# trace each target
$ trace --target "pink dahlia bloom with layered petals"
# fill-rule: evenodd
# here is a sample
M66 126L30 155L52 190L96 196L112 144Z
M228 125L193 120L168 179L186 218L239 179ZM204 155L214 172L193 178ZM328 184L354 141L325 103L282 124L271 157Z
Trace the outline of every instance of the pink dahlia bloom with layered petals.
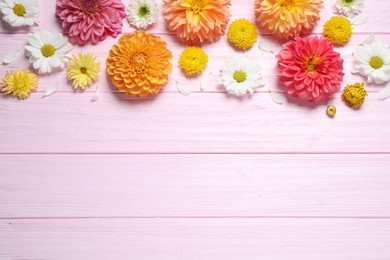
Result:
M343 70L343 60L338 53L334 51L333 46L329 41L322 37L320 38L313 36L314 37L304 38L298 37L284 44L283 48L277 56L278 62L277 75L280 81L286 88L286 92L291 95L311 102L316 102L326 100L330 98L334 92L338 91L344 75Z
M115 37L122 32L122 19L126 17L125 7L120 0L56 0L56 15L62 22L64 33L68 35L71 42L75 44L83 45L89 42L95 44L107 38L108 35Z

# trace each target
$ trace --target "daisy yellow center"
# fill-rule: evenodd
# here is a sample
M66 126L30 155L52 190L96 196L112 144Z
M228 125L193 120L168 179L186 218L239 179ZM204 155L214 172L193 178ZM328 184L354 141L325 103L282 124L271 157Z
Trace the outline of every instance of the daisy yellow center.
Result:
M147 54L146 54L142 52L138 52L140 53L136 53L130 58L130 62L137 72L142 72L146 70L148 66L148 58Z
M239 83L240 83L244 82L247 78L246 73L242 72L244 71L239 70L237 71L235 71L233 75L233 78Z
M25 7L23 5L19 4L15 4L13 8L14 13L18 16L20 17L25 15L24 14L26 13Z
M147 17L150 13L150 8L149 10L148 6L144 5L146 6L141 6L138 11L138 13L139 17L143 18Z
M54 46L50 44L48 44L44 45L41 49L41 52L43 56L47 58L53 56L55 52L55 48Z
M97 3L96 5L96 0L81 0L80 2L80 6L83 11L83 12L88 13L95 13L96 11Z
M306 68L308 72L312 72L316 71L317 66L319 63L320 62L320 58L317 56L315 55L313 56L308 59L307 58L306 64Z
M279 3L281 7L287 9L287 10L291 10L295 5L295 0L279 0Z
M383 59L377 56L375 56L371 58L369 63L371 67L375 69L379 69L383 66L384 62Z
M206 4L205 5L204 0L194 0L191 5L191 9L194 14L198 14L198 13L202 12Z

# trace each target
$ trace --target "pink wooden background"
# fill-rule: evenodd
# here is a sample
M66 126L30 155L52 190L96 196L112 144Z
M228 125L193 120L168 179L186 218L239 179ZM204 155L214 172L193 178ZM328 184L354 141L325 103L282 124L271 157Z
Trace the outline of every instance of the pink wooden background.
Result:
M160 20L150 31L164 38L174 54L174 71L166 88L157 97L142 99L126 97L114 91L103 72L97 84L102 91L100 101L90 103L96 85L83 93L73 91L62 72L41 78L39 90L24 102L2 96L0 101L0 259L65 259L121 259L248 260L311 259L390 260L390 100L377 101L378 92L385 86L367 86L369 95L362 109L355 111L341 103L339 92L330 102L316 106L309 105L289 99L281 106L273 103L266 88L281 91L274 76L275 60L272 55L253 48L245 54L261 61L267 86L251 97L237 98L227 95L214 77L205 91L199 90L199 79L186 79L177 67L177 60L184 47L165 28L161 15ZM370 33L390 44L390 22L388 1L383 0L367 0L363 13L370 18L365 25L356 26L351 41L344 48L337 48L345 60L345 84L363 80L358 76L351 76L352 52ZM26 41L26 30L13 30L1 23L0 59L10 51L23 48ZM228 44L225 36L217 42L204 48L211 58L207 70L216 72L225 59L237 53ZM40 27L44 29L60 28L54 16L55 0L41 0ZM232 0L232 19L245 17L254 20L253 0ZM83 50L97 54L103 66L109 49L118 40L110 38L96 46L75 47L73 53ZM321 19L313 34L320 34L325 21L332 16L332 1L325 0L325 7L321 13ZM22 54L12 65L0 67L0 76L8 69L29 67L27 60ZM60 91L51 97L40 99L51 82L61 82ZM176 91L175 78L191 89L192 94L186 98ZM334 119L329 119L324 113L327 103L336 105L339 111ZM124 19L124 33L134 31Z

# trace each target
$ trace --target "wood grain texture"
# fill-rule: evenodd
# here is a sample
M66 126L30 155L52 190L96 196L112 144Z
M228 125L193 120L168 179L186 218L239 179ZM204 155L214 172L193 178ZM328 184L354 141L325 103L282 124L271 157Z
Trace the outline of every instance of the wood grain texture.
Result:
M186 79L176 63L184 47L164 26L160 1L160 12L159 22L148 30L164 39L173 53L173 71L168 84L159 96L143 99L124 97L115 90L107 78L104 65L109 49L119 40L110 38L94 46L74 47L72 53L93 52L101 63L102 72L97 83L83 93L73 91L63 71L41 77L38 90L26 102L4 97L0 97L0 260L82 260L89 259L176 260L260 260L390 260L390 132L389 101L377 102L377 93L390 84L378 86L366 85L369 95L363 107L355 111L341 103L339 91L330 102L314 105L289 99L280 107L271 100L268 89L284 93L275 76L276 61L273 55L261 51L255 46L247 52L238 52L229 45L225 36L215 43L203 47L211 59L205 70L215 74L205 92L199 89L200 77ZM260 61L266 86L251 97L237 98L227 95L216 76L223 61L236 54L247 56ZM353 37L346 46L336 48L344 60L344 85L365 79L350 73L353 61L352 51L372 33L381 40L390 44L390 24L388 3L384 0L367 0L362 15L370 18L366 24L354 27ZM0 22L0 60L10 51L24 48L28 32L37 27L13 29ZM61 30L59 22L54 17L55 1L40 0L41 11L39 28ZM254 22L253 0L232 0L232 19L247 18ZM312 35L321 35L323 25L332 15L333 0L325 0L321 18ZM26 58L21 54L14 63L0 67L0 76L10 69L31 68ZM52 82L60 82L60 91L49 98L40 99ZM180 96L174 81L178 80L194 93L188 97ZM333 103L339 111L333 120L325 116L326 105ZM103 94L98 102L90 102L97 85ZM269 35L260 32L259 40L277 44ZM123 34L135 31L124 18ZM131 0L123 0L126 7Z
M235 259L256 260L260 259L275 260L285 259L294 260L308 259L325 260L388 260L390 255L389 239L390 233L390 220L341 219L190 219L114 219L56 220L24 220L0 221L0 239L0 259L37 259L82 260L91 258L96 259L123 259L142 260L147 259L192 260L207 259L218 260Z
M291 100L282 106L275 104L271 99L269 94L264 93L239 99L222 94L203 93L184 97L179 94L162 94L154 98L145 99L129 98L109 93L102 94L101 99L95 103L90 102L90 96L71 93L63 93L42 100L40 95L33 95L27 103L4 98L0 105L0 145L2 153L279 153L330 153L334 152L365 153L390 152L390 119L387 115L390 103L377 101L375 93L369 96L364 106L358 110L354 110L343 104L338 93L332 103L340 109L335 118L331 119L326 116L326 104L313 107L308 107Z
M268 216L291 217L390 217L390 176L388 172L390 165L390 155L65 155L32 155L27 157L18 155L3 155L0 160L3 172L0 176L0 218L79 217L203 217L211 216L216 217L236 216L245 217Z

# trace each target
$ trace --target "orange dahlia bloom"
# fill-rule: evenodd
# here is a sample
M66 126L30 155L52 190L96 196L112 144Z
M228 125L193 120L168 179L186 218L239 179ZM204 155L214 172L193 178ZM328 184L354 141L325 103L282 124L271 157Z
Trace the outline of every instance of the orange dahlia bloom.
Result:
M168 74L172 72L172 66L170 62L172 58L172 53L167 48L166 42L161 38L152 34L139 31L124 35L119 39L118 44L113 46L106 61L107 68L107 72L114 86L120 91L128 95L147 96L159 93L160 89L166 85L168 80Z
M213 42L219 39L220 36L224 34L231 15L229 9L231 2L230 0L163 0L164 14L169 30L177 34L177 37L182 41L189 44L194 45L202 44L206 42Z
M269 31L281 40L285 41L304 34L309 34L320 18L319 13L323 5L322 0L256 0L255 3L256 20L262 30Z

